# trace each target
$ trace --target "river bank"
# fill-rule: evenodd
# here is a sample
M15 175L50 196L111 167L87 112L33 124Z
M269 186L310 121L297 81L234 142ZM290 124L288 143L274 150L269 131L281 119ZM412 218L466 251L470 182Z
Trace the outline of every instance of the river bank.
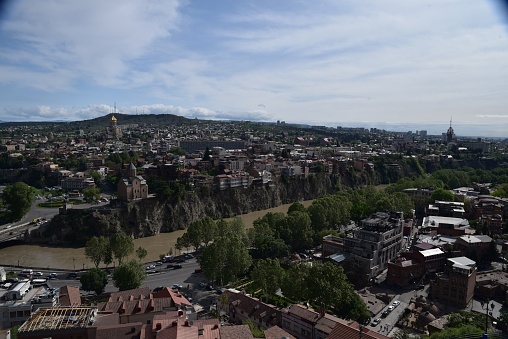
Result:
M84 248L74 248L52 247L37 245L26 245L25 244L11 246L0 249L0 265L18 266L75 270L86 269L94 265L85 257ZM174 246L177 238L181 236L185 231L183 229L169 233L161 233L155 236L136 239L134 240L135 248L140 246L148 250L148 254L145 260L146 262L159 260L159 255L167 252L171 249L175 250ZM279 212L286 213L291 204L285 204L277 207L248 213L238 216L244 223L246 228L252 227L254 221L269 212ZM313 200L310 200L302 202L305 207L309 207Z

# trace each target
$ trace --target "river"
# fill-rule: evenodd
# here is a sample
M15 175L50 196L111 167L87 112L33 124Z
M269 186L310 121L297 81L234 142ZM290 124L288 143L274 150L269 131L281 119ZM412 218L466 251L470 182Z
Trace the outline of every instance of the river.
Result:
M0 265L20 265L26 267L30 267L70 269L78 270L93 267L93 264L84 256L84 248L71 248L51 247L36 245L16 245L0 249ZM175 251L174 247L177 238L181 236L185 231L181 230L168 233L162 233L155 236L142 238L134 240L135 248L142 247L147 249L148 254L144 261L148 262L158 260L160 254L167 253L172 249ZM254 221L269 212L279 212L286 213L291 204L286 204L273 208L249 213L239 216L243 221L247 229L252 227ZM302 202L306 208L312 203L312 200Z

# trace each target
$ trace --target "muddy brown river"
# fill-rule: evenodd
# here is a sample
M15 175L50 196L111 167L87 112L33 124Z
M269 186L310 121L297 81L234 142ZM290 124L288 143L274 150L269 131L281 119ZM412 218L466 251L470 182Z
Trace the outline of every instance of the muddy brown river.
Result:
M84 248L68 248L48 247L37 245L17 245L0 249L0 265L19 265L29 267L72 269L85 269L94 265L84 256ZM160 254L167 253L172 249L175 251L174 246L177 238L185 232L181 230L170 233L162 233L158 235L134 240L135 247L144 247L148 252L148 256L143 260L147 262L158 260ZM243 221L247 229L253 226L253 221L263 216L268 212L281 212L286 213L291 204L286 204L277 207L265 210L253 212L239 216ZM312 203L312 200L302 202L306 208Z

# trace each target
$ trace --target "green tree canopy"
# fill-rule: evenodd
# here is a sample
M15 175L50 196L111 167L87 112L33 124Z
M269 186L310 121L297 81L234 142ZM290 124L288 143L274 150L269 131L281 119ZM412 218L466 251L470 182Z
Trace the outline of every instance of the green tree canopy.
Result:
M97 188L87 188L83 189L83 197L84 201L89 202L100 199L100 190Z
M134 252L134 244L132 238L128 236L124 233L117 233L110 239L111 248L113 255L118 261L119 265L121 265L124 258L128 256Z
M440 188L437 188L432 194L429 198L433 201L439 200L437 201L454 201L454 195L451 191Z
M252 259L247 250L245 243L237 236L230 234L232 235L220 237L206 248L205 248L199 261L204 274L209 279L217 282L222 285L235 281L240 274L245 273L252 263Z
M2 194L2 198L4 205L10 212L13 220L18 220L22 218L31 208L32 204L35 200L35 189L28 185L23 182L18 182L11 185L7 185L4 189Z
M279 259L263 259L257 261L251 273L251 277L253 278L255 285L262 289L264 293L268 298L274 295L281 286L284 276L284 269L280 265Z
M98 295L102 294L108 282L108 277L106 273L102 270L98 268L91 268L80 277L80 281L84 290L87 291L94 291Z
M122 264L115 269L113 273L113 277L114 285L121 291L138 288L142 283L146 276L143 266L136 260L131 260L127 262Z
M140 261L147 256L148 253L146 249L140 246L136 250L136 255Z
M87 241L85 248L85 256L92 261L96 268L100 265L101 262L108 264L111 262L107 263L108 255L110 256L111 251L109 239L102 236L98 237L94 236Z

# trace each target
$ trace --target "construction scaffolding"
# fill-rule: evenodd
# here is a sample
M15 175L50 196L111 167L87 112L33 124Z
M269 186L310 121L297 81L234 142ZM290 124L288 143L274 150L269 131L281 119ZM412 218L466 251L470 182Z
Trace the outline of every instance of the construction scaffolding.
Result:
M74 328L84 328L92 325L97 314L97 307L70 306L68 307L56 306L51 308L40 308L19 328L18 332L29 332L53 330L60 330Z

